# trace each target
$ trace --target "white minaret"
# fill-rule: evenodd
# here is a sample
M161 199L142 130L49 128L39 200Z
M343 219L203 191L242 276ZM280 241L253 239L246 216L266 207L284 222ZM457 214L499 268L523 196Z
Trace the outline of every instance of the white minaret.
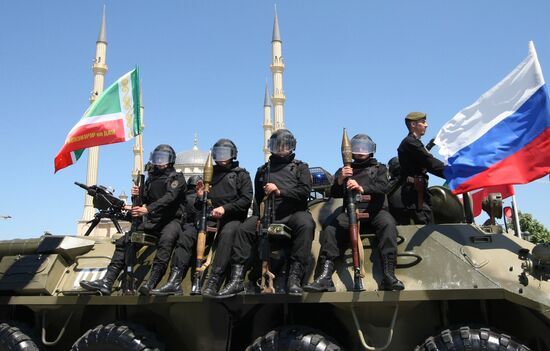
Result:
M275 15L272 38L272 63L270 67L272 72L273 80L273 92L272 99L274 114L274 125L273 130L275 131L284 127L285 129L283 109L286 98L284 94L283 83L284 62L282 55L282 43L279 28L277 12L275 7Z
M263 124L264 134L264 149L263 147L264 155L264 159L267 163L270 155L270 151L268 146L268 142L272 134L273 128L272 120L271 115L271 106L269 94L268 84L266 79L266 84L264 102L264 120Z
M100 30L96 44L96 53L93 65L94 82L92 94L90 97L90 103L93 103L98 96L102 94L104 87L104 79L108 68L106 64L106 51L107 47L106 28L106 22L105 7L104 7ZM97 184L99 149L98 147L92 147L88 149L88 160L86 185L93 185ZM80 222L86 222L92 219L95 213L95 210L92 203L92 197L85 195L85 204L82 218Z

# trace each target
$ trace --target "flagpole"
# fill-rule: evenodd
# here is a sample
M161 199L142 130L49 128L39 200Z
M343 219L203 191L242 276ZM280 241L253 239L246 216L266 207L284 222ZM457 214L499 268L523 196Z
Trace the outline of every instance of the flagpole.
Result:
M514 195L512 195L512 202L513 216L514 228L517 236L521 239L522 239L522 234L521 232L520 221L517 206L516 198L514 193Z

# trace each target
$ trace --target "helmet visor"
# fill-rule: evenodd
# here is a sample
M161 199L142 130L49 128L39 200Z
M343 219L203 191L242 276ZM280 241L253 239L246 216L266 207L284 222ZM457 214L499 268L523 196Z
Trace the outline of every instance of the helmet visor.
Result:
M228 146L217 146L212 148L212 156L214 161L225 161L229 160L233 158L232 152L232 148Z
M366 155L375 153L376 149L376 147L374 143L370 140L366 139L360 139L356 140L352 140L351 142L352 146L352 152L353 154L357 154Z
M290 134L283 134L269 140L269 149L271 153L278 155L287 155L291 153L295 150L296 144L294 137Z
M151 164L156 165L165 165L169 163L170 159L170 153L163 151L153 151L150 156L150 160Z

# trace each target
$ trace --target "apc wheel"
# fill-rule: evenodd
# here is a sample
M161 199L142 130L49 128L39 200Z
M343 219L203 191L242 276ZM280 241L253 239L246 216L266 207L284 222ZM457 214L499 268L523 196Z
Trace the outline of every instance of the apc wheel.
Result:
M492 350L515 351L531 351L528 347L520 344L513 340L510 336L493 331L487 328L471 329L468 327L463 327L451 331L448 329L441 332L439 335L427 338L421 345L416 347L414 351L444 351L451 350L460 351L467 350L471 351Z
M106 325L99 325L94 328L89 330L76 341L72 346L71 351L159 351L164 350L164 345L158 341L154 334L149 332L139 325L125 324L116 322Z
M344 349L334 342L334 341L317 330L308 327L298 326L287 326L278 328L267 333L267 334L256 339L251 345L246 348L246 351L341 351Z
M0 351L39 351L40 349L35 342L32 337L29 336L30 332L27 328L12 321L6 322L0 322Z

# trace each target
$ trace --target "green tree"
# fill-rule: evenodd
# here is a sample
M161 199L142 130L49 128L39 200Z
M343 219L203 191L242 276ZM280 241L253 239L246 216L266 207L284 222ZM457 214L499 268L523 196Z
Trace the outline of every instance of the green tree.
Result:
M528 231L531 235L531 241L534 243L550 242L550 231L544 227L544 225L534 218L531 214L519 212L520 226L522 231Z

